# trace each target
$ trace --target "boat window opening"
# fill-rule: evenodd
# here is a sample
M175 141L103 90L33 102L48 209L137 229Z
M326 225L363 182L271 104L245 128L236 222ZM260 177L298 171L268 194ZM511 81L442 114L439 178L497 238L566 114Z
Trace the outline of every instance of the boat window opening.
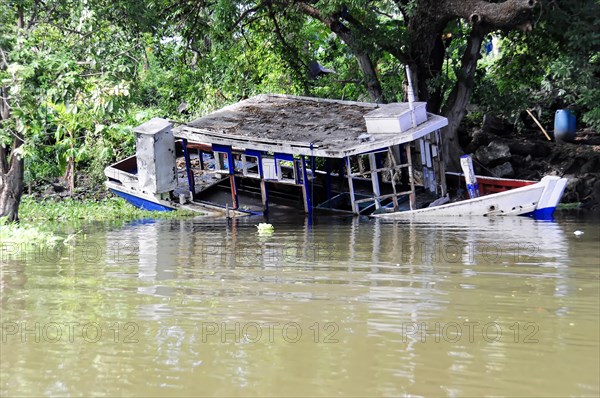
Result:
M250 155L242 154L241 156L242 168L242 172L243 176L255 178L260 178L258 167L258 157Z
M214 151L214 157L215 161L213 173L218 175L223 174L229 174L228 165L228 154L224 152L220 152Z
M277 179L281 182L285 182L289 183L298 184L299 182L299 175L297 167L297 161L293 161L279 160L278 158L276 166L277 174Z

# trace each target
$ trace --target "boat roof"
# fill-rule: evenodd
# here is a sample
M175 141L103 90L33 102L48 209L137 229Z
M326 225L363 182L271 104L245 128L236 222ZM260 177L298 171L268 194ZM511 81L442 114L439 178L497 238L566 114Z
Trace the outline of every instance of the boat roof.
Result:
M447 125L447 118L428 113L427 121L405 132L389 134L368 134L364 116L373 110L380 109L377 113L385 112L386 105L371 103L274 94L261 94L226 107L186 124L179 125L173 132L175 137L187 139L192 142L211 144L228 145L238 148L302 155L338 158L369 152L416 140Z

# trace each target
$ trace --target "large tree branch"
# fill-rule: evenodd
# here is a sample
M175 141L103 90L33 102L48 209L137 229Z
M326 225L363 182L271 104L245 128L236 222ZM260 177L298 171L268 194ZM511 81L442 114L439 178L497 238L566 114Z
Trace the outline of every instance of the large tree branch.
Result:
M373 28L369 28L349 14L343 17L357 32L371 40L377 46L381 49L391 54L401 62L405 63L407 60L406 54L404 54L396 43L390 40L387 36L381 32L376 32ZM322 22L337 34L334 30L334 26L343 34L351 35L351 30L340 22L339 23L338 15L330 16L325 16L316 8L304 2L297 2L298 5L304 13ZM340 36L346 43L347 41Z
M395 41L390 40L386 35L380 32L376 32L372 29L369 29L349 14L345 19L360 33L366 37L372 39L376 46L392 55L399 61L402 63L406 63L408 59L405 53L402 52L400 48Z
M276 35L282 46L288 50L291 56L290 61L292 68L296 70L296 73L300 76L302 76L302 67L308 69L308 66L303 62L297 49L288 43L283 34L279 24L275 13L270 3L267 4L269 17L273 23Z
M243 12L240 15L229 28L229 31L232 32L237 28L239 24L249 16L255 13L260 10L262 4L258 3L260 4L255 7L254 7L247 9Z
M323 23L347 45L356 58L360 68L366 80L367 89L373 102L385 102L383 91L373 63L368 51L361 46L353 35L351 30L337 19L330 16L326 16L314 7L304 2L298 2L296 3L302 12Z
M437 107L441 101L441 91L431 94L429 90L428 81L437 77L441 72L445 50L440 38L449 21L459 18L470 22L474 29L479 28L490 31L496 29L510 30L515 29L530 30L532 13L539 0L507 0L495 3L483 0L419 0L408 22L408 30L410 37L410 62L418 71L420 77L418 90L421 99L434 102L431 104ZM400 7L402 2L396 0L396 4Z
M492 3L488 1L480 0L450 0L440 2L440 8L445 8L449 16L462 18L474 25L485 25L495 29L520 29L528 31L531 30L531 19L532 11L538 3L538 0L507 0L501 3Z
M2 175L6 174L8 170L7 156L7 149L3 146L0 143L0 175Z

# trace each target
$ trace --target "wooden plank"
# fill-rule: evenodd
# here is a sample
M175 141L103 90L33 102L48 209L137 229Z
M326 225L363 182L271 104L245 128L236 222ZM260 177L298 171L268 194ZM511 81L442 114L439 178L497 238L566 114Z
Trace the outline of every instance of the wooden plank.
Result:
M352 176L355 177L359 177L376 172L378 173L393 170L399 170L403 168L407 168L409 166L407 162L406 164L403 164L392 167L385 167L363 172L353 173Z
M375 198L371 197L368 198L355 200L355 204L358 204L368 202L375 202Z
M235 162L232 151L231 147L225 149L228 151L226 152L228 164L228 170L230 178L230 183L233 209L237 210L239 207L236 179L235 176Z
M261 196L262 203L263 207L263 213L267 215L269 207L268 204L268 189L265 180L261 178L260 182Z
M541 130L544 134L548 141L552 141L550 137L544 128L540 123L534 116L530 110L528 109L526 109L526 111L536 124Z
M410 194L413 191L406 191L404 192L400 192L396 194L388 194L380 196L379 199L384 200L382 199L393 198L395 195L397 199L397 197ZM374 201L374 198L371 197L369 198L355 200L356 205L357 204L367 202Z

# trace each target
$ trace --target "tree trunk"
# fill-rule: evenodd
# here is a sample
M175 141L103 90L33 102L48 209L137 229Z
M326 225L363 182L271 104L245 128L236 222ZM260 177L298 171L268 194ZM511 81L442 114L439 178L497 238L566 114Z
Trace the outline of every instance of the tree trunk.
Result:
M382 103L386 102L383 94L383 90L374 65L368 50L361 42L360 37L355 36L352 31L335 17L323 15L318 9L307 3L301 2L295 3L303 13L312 17L320 21L327 26L334 33L338 36L340 40L346 44L357 60L360 69L365 79L366 87L370 97L373 102Z
M9 222L19 222L18 211L24 186L24 162L17 150L23 145L23 140L15 135L11 149L0 145L0 218L6 217ZM5 123L11 116L10 107L8 103L8 98L9 94L7 88L0 86L0 123ZM0 69L4 69L8 67L4 50L0 48L2 55ZM22 28L23 18L22 7L19 7L18 26Z
M410 55L417 67L419 81L418 88L420 100L428 102L428 110L436 113L440 108L442 97L439 89L432 93L429 92L428 82L441 74L446 49L441 36L448 22L460 18L469 22L472 28L461 63L461 68L454 87L440 112L448 118L448 125L444 130L444 154L449 170L460 170L459 159L462 153L458 138L458 128L465 114L467 105L472 92L474 77L483 39L485 33L495 29L516 30L530 31L532 12L540 0L507 0L500 2L491 2L484 0L420 0L407 26L411 38Z
M458 128L466 112L466 109L472 92L477 63L480 57L481 46L486 33L485 29L476 26L472 30L467 42L467 47L463 55L461 65L461 69L457 77L457 81L444 106L442 114L448 118L448 125L443 129L444 139L444 152L446 163L451 170L456 171L460 171L460 161L459 159L462 154L458 138Z
M0 217L6 217L9 222L17 222L19 219L18 212L21 198L23 193L24 185L24 162L22 158L14 152L17 149L24 143L19 139L15 138L11 157L8 170L0 170ZM4 166L6 166L5 158L6 152L6 148L1 148L0 154L3 158L1 163L5 163Z
M372 102L379 103L385 103L383 92L379 79L377 76L375 68L369 56L363 53L355 52L355 56L357 59L360 68L366 81L366 87Z

